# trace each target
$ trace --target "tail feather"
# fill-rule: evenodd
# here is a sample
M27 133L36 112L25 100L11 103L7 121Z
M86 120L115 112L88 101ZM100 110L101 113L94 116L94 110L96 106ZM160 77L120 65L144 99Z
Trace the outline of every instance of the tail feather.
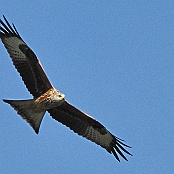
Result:
M40 125L44 115L46 111L42 111L37 108L35 102L34 104L34 99L28 100L7 100L3 99L3 101L11 105L17 112L20 116L28 122L37 134L38 134Z

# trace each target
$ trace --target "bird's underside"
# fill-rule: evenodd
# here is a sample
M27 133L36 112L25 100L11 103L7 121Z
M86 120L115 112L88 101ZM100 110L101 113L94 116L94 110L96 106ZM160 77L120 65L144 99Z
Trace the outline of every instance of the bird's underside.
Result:
M54 88L50 82L40 63L35 54L27 45L22 39L14 25L11 26L5 17L3 15L5 22L0 20L1 25L0 28L0 37L6 49L10 56L15 67L19 73L23 80L25 85L29 92L33 95L33 99L27 100L2 100L9 104L16 110L18 114L30 124L37 134L39 132L39 128L43 117L47 110L54 119L68 127L76 133L97 144L106 149L108 152L113 154L118 161L120 161L118 154L126 160L128 160L123 153L124 152L129 155L133 155L124 148L126 147L131 148L127 145L120 139L111 134L103 125L90 116L76 108L66 101L64 94Z

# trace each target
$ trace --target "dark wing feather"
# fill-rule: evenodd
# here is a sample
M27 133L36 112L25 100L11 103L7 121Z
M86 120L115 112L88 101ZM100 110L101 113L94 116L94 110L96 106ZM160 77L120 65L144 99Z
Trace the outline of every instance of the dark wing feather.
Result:
M34 53L27 45L22 39L17 31L17 30L13 24L13 28L4 16L3 16L6 23L6 25L1 19L0 22L1 23L0 30L0 37L11 58L16 69L17 69L21 76L26 86L29 91L35 98L38 97L50 89L52 86L45 73L39 61Z
M131 147L123 143L122 140L114 136L101 124L93 118L86 114L82 112L67 102L65 101L63 104L56 108L55 108L48 110L48 111L53 118L58 121L70 128L72 130L79 135L84 137L91 141L92 141L104 148L110 153L113 153L117 160L120 161L118 156L117 153L121 155L126 161L128 159L123 155L122 151L130 155L131 155L123 146L127 147Z

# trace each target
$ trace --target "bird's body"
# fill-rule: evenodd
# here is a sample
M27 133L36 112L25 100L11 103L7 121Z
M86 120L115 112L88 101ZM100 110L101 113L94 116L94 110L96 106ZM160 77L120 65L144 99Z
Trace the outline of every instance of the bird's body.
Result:
M59 106L65 101L64 99L65 95L58 91L54 88L54 87L50 89L39 97L35 99L35 103L38 108L42 110L42 109L46 109L46 110L54 108Z
M38 134L39 129L43 116L47 110L53 118L68 127L76 133L97 144L106 149L109 153L113 153L117 160L120 161L117 153L121 155L126 161L127 159L122 151L130 155L132 155L122 146L131 147L121 142L124 141L120 139L111 134L103 125L87 114L79 110L73 106L65 100L65 95L60 92L53 87L43 69L39 61L34 53L27 45L23 40L13 24L13 28L9 23L5 17L4 18L6 25L1 19L0 21L1 25L0 30L0 37L12 60L15 67L20 74L29 92L33 95L33 99L25 100L3 100L12 106L22 118L26 120Z

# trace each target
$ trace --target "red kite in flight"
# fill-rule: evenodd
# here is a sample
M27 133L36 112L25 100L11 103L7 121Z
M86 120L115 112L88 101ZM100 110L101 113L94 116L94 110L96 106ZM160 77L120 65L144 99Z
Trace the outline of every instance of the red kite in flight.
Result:
M103 125L90 116L83 112L79 110L73 106L65 100L65 95L53 87L48 78L35 54L27 45L23 40L19 34L13 23L12 27L4 16L5 24L1 19L0 22L1 23L0 30L0 37L12 60L15 67L20 74L29 92L33 95L33 99L27 100L2 100L9 104L16 110L19 115L29 123L36 133L38 133L41 122L44 115L47 110L54 119L68 127L76 133L97 144L106 149L108 152L113 154L118 161L120 161L118 154L126 160L128 160L123 153L124 152L129 155L133 155L124 148L126 147L131 148L127 145L119 138L110 133Z

